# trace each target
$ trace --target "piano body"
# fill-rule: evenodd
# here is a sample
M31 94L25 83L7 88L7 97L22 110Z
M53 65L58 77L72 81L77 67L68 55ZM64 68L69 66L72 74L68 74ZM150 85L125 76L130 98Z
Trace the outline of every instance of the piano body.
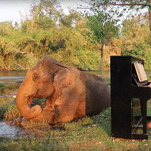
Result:
M147 128L147 101L151 98L150 94L151 92L150 87L147 86L151 83L148 82L146 74L144 70L144 61L140 59L132 57L133 56L111 56L110 60L111 66L111 135L114 137L130 139L148 139ZM134 102L138 99L140 102L140 115L135 116L133 106ZM136 133L137 129L142 129L141 132L137 132Z

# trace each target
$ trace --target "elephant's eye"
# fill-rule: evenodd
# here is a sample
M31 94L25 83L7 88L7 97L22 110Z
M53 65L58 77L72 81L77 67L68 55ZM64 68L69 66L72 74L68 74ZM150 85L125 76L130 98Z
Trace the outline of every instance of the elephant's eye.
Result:
M39 75L36 73L34 73L33 76L33 81L37 81L35 80L39 79Z

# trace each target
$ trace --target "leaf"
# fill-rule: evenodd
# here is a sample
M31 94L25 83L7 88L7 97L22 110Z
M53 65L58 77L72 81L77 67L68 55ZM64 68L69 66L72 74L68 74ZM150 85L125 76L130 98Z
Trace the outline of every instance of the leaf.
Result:
M139 8L136 8L136 11L139 11Z

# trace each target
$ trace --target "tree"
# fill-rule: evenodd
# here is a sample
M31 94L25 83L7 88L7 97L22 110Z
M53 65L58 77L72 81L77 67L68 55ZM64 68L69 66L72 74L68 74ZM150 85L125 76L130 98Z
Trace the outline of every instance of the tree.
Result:
M149 21L141 21L141 15L139 15L139 16L128 19L123 22L122 37L123 42L122 43L122 54L125 55L131 55L135 57L140 58L144 60L145 60L145 68L146 70L150 70L150 65L149 67L150 61L150 55L148 54L151 54L150 41L150 36L149 32L150 30L147 23Z
M115 12L114 13L117 15L112 17L118 17L118 18L122 17L126 14L131 14L133 10L133 14L134 13L138 13L140 10L144 9L143 10L145 9L146 11L144 12L146 12L144 16L145 17L149 20L149 22L150 34L151 36L151 0L123 0L125 1L121 0L116 0L118 1L112 0L100 0L102 1L94 0L90 0L90 3L93 3L93 7L94 7L105 10L111 13ZM111 9L111 5L112 6L116 6L116 8L114 7L114 8L112 7ZM120 8L123 7L123 9ZM130 10L131 10L132 10L131 12Z
M56 0L40 0L40 3L32 3L30 7L30 15L23 16L22 14L21 18L22 17L21 21L22 25L22 31L25 32L29 31L32 32L38 30L36 29L40 29L49 30L51 28L59 26L58 25L59 20L61 15L63 11L61 8L60 3Z
M60 13L60 17L59 22L60 20L60 26L63 26L61 25L68 27L74 27L76 25L77 21L81 19L82 18L80 14L76 11L74 10L70 10L69 13L69 15L63 14L65 13Z
M89 13L87 14L88 20L87 24L89 28L90 28L93 33L93 34L92 38L96 40L97 42L101 44L100 48L101 54L101 75L103 79L104 77L104 72L103 74L104 69L103 60L103 51L104 45L108 43L112 38L117 36L118 34L118 28L119 27L115 26L116 22L117 21L113 19L112 16L111 16L107 13L105 13L98 9L93 7L91 10L92 12L93 13Z

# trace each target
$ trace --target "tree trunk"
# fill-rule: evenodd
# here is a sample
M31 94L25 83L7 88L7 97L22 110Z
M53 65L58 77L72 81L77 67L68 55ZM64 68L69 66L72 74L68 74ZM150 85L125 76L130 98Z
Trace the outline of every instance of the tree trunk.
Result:
M103 52L104 42L101 42L101 49L100 47L101 53L101 76L103 80L104 78L104 71L103 58Z

